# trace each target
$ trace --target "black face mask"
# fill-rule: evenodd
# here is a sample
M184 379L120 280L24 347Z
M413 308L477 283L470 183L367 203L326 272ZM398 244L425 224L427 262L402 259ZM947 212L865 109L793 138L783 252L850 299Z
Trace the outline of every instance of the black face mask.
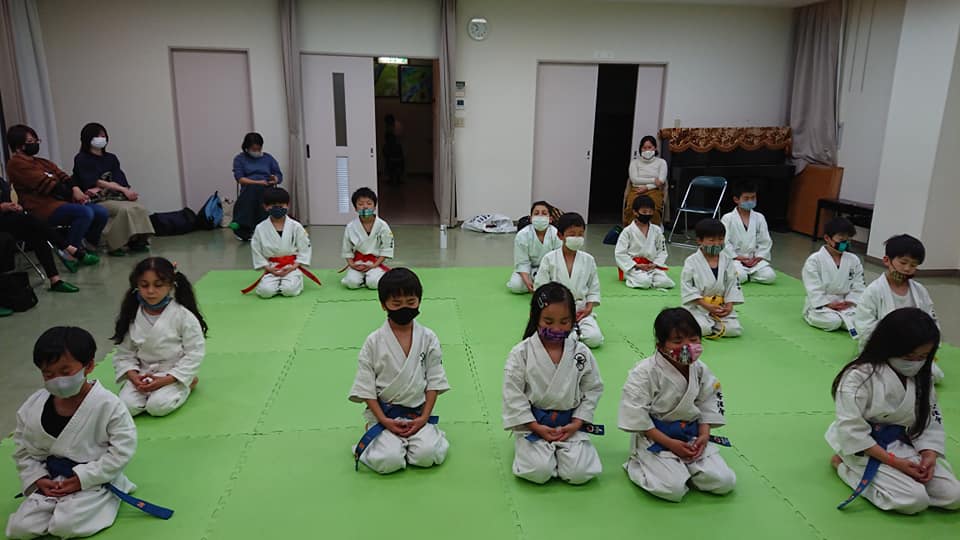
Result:
M23 150L26 155L31 156L35 156L39 151L39 143L26 143Z
M647 224L651 222L653 216L648 214L638 214L636 217L637 221L644 224Z
M406 307L395 310L388 310L388 318L396 324L404 326L411 323L420 313L418 309L419 308Z

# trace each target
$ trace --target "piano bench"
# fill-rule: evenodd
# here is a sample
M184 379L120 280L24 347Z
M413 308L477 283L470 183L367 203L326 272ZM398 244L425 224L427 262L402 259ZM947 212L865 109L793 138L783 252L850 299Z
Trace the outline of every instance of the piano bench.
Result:
M812 237L812 241L817 241L822 237L822 233L820 229L820 217L823 210L833 211L835 215L843 215L848 217L854 224L868 229L871 222L874 209L874 205L869 203L864 203L838 198L820 198L818 201Z

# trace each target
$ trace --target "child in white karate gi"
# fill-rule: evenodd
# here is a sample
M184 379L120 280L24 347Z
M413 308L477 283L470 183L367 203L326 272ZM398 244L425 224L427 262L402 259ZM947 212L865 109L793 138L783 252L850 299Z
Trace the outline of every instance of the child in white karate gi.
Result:
M575 300L569 289L558 283L551 282L538 288L533 295L529 320L521 342L510 351L504 370L503 395L503 428L515 432L515 456L512 469L516 476L541 485L555 476L572 484L583 484L599 474L602 468L597 451L590 441L588 433L603 434L602 426L592 425L594 414L603 389L597 364L589 348L571 336L575 323Z
M393 268L381 278L378 293L383 310L387 312L387 322L367 337L359 354L357 372L349 396L350 401L367 404L364 413L367 431L353 450L356 460L380 474L389 474L410 465L424 467L442 464L450 447L445 435L437 426L438 417L432 415L438 395L450 389L443 366L440 341L432 330L414 321L419 313L423 289L416 274L405 268Z
M13 457L16 464L25 498L7 522L5 533L9 539L27 539L47 535L69 538L90 536L114 524L121 500L103 485L109 483L127 494L137 488L124 474L124 469L133 456L137 445L137 434L134 422L123 403L99 383L85 379L95 367L96 343L91 335L83 329L72 327L54 327L43 333L34 346L34 362L43 375L44 388L31 395L17 412L17 423L13 438L15 449ZM72 474L51 471L47 466L64 459L72 461Z
M743 303L744 299L732 260L724 251L725 226L719 221L714 219L703 219L697 223L695 230L699 249L685 260L681 275L681 300L685 308L691 312L701 327L702 335L709 339L724 337L735 337L741 335L742 329L733 305Z
M386 260L394 257L394 236L387 222L376 215L378 201L377 196L371 189L364 187L354 191L351 200L359 216L345 226L341 255L347 264L342 271L346 269L346 275L340 282L349 289L356 289L364 287L376 291L380 280L388 269L384 264Z
M832 390L836 407L836 418L826 433L826 440L836 454L830 460L841 478L855 492L840 504L841 509L861 495L880 509L915 515L931 506L951 510L960 509L960 484L945 457L946 438L931 374L933 362L940 340L939 329L931 316L918 308L899 308L886 315L876 326L861 354L841 370L833 382Z
M826 224L824 231L824 246L819 250L808 257L803 267L802 278L807 293L803 315L805 321L812 326L827 331L833 331L842 327L847 329L852 337L857 337L854 321L857 305L865 288L863 267L858 257L848 251L850 240L856 233L854 225L844 217L836 217Z
M541 260L546 253L561 247L561 242L558 237L556 228L550 224L550 216L552 208L546 201L537 201L531 206L530 224L519 231L515 237L514 254L514 271L506 287L515 294L525 294L533 292L535 277L539 269Z
M726 228L726 251L732 260L740 283L750 281L763 284L772 284L776 278L776 274L770 263L771 257L772 241L765 218L762 214L754 210L757 204L757 187L748 181L733 185L733 201L736 207L722 217L721 221Z
M251 250L254 268L264 272L256 285L256 294L262 298L270 298L279 294L289 297L298 296L303 291L303 280L305 272L314 282L319 284L319 280L306 268L311 264L312 248L308 234L301 224L287 215L290 201L289 193L281 188L267 188L263 195L263 205L268 214L268 218L259 223L255 229L251 241Z
M193 288L187 278L169 260L158 257L150 257L138 263L131 273L129 280L130 288L122 302L112 340L118 345L113 359L116 381L121 384L119 396L134 417L145 411L152 416L166 416L183 405L197 384L199 368L205 354L205 338L207 326L199 310Z
M665 266L668 255L665 239L661 227L651 223L655 210L655 202L649 196L641 195L634 199L633 204L634 219L619 235L615 250L615 260L620 272L620 279L625 281L627 287L646 289L652 288L665 289L673 288L676 283L667 275Z
M544 255L534 283L536 289L551 281L565 285L572 293L576 301L576 321L578 325L577 337L591 349L601 346L604 339L597 322L594 308L600 304L600 286L595 259L592 255L582 250L585 240L584 236L586 224L578 213L565 213L557 221L558 238L563 242L562 247Z
M717 442L729 446L725 439L710 437L711 428L725 425L723 398L720 384L706 365L699 359L702 351L700 326L688 310L681 308L666 308L655 318L656 353L638 363L630 372L624 387L619 409L619 428L632 434L630 456L624 467L632 482L653 495L672 502L679 502L688 491L687 483L699 490L721 495L731 492L736 484L736 475L720 455Z

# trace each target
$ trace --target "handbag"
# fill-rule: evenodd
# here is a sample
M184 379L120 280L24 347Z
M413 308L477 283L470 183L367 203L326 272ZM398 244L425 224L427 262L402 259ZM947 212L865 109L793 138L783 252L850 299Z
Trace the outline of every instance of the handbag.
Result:
M27 311L39 302L29 282L29 278L27 272L10 272L12 273L0 274L0 307L11 309L17 312Z

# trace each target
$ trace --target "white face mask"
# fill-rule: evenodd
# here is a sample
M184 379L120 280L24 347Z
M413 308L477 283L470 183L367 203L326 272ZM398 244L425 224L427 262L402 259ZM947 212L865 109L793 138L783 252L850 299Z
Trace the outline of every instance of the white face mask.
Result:
M531 223L537 231L543 231L547 229L550 223L549 220L550 218L547 216L538 215L531 217Z
M248 155L253 158L259 158L263 156L263 152L261 151L258 152L248 151Z
M86 375L81 368L76 374L68 376L63 376L50 379L44 382L45 389L51 394L57 397L66 399L77 395L81 390L86 380Z
M888 362L891 367L900 374L906 377L912 377L918 374L925 364L925 361L914 361L896 357L888 359Z
M581 236L570 236L565 238L565 246L572 251L577 251L583 248L585 242L585 238Z
M646 160L652 160L655 155L655 151L651 150L646 150L648 151L642 151L641 153L641 157Z
M94 137L91 141L91 146L98 149L104 149L107 144L107 137Z

